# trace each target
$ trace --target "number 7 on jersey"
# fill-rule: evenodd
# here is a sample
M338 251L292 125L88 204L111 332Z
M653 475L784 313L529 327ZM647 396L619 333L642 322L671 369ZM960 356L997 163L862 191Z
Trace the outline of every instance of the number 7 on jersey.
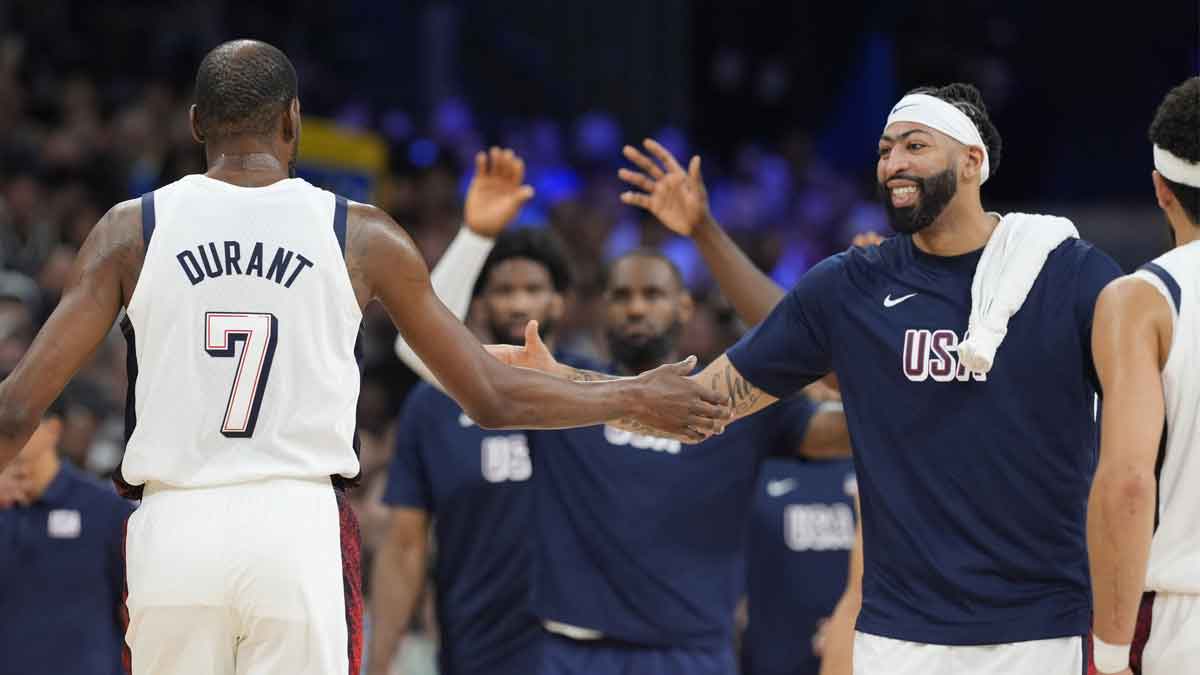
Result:
M273 361L277 342L278 326L277 317L268 313L206 312L205 317L205 350L211 357L230 358L235 356L237 343L243 343L221 430L224 436L234 438L250 438L253 434Z

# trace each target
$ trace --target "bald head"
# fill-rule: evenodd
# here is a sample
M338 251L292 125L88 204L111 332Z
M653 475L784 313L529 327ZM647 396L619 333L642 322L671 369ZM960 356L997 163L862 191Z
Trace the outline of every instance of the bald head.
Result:
M277 48L258 40L235 40L221 44L208 53L199 66L195 87L195 125L198 133L205 142L240 136L267 136L275 130L280 120L298 94L297 75L289 59Z

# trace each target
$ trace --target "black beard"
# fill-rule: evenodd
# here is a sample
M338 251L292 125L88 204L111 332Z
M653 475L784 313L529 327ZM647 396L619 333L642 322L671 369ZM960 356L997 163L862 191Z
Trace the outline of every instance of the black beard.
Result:
M617 330L612 328L607 329L607 338L610 352L615 363L619 366L631 372L637 373L663 365L668 357L674 352L676 343L683 325L676 321L662 333L649 337L633 339L626 337Z
M927 178L921 178L909 175L897 175L892 179L904 179L916 183L920 194L917 205L909 207L897 208L892 205L889 189L883 184L879 184L878 189L888 214L890 225L894 231L904 234L913 234L930 226L944 210L957 192L957 178L955 170L952 166L943 172Z
M507 326L489 321L488 326L492 336L498 343L519 346L524 344L524 324L522 324L515 334L509 334ZM549 340L556 327L556 321L547 317L538 321L538 333L543 342Z

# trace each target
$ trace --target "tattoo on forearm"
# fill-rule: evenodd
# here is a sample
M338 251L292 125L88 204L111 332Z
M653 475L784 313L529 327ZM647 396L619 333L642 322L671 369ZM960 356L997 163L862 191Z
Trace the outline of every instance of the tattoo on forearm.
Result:
M717 391L724 391L729 395L734 414L737 415L749 412L760 399L762 395L762 391L756 388L736 371L732 366L726 366L723 371L713 374L711 384L712 388Z
M567 379L578 382L608 381L618 379L618 376L609 375L593 371L575 368L567 368Z
M657 436L662 435L660 431L630 418L623 418L609 423L612 427L637 434L644 435Z

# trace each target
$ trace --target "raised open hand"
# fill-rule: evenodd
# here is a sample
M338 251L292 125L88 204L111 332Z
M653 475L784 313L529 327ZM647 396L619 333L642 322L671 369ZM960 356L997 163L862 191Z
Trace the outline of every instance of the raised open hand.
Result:
M686 172L667 149L653 139L646 139L644 143L645 149L656 158L658 163L629 144L623 147L623 155L640 168L641 172L621 168L618 173L619 178L642 192L626 191L620 197L622 202L645 209L658 218L667 228L681 235L690 237L697 226L709 217L708 197L702 178L699 156L693 156Z
M540 337L537 320L530 320L527 324L525 330L525 342L523 346L495 344L485 346L486 350L494 357L508 365L533 369L552 374L556 374L558 363Z
M475 158L475 173L468 188L464 209L464 220L471 230L481 236L494 238L514 219L522 206L534 196L534 187L523 184L525 167L522 159L511 150L493 147L487 152L478 152Z

